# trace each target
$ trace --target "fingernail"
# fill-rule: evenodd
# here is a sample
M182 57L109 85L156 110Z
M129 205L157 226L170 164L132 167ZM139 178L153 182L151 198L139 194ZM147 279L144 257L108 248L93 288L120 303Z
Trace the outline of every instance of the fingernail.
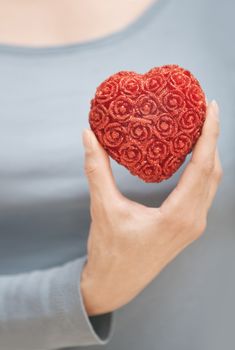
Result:
M212 100L211 104L214 110L217 115L219 114L219 108L217 103L216 100Z
M82 137L83 145L86 151L91 150L92 148L92 144L90 130L88 129L84 129L82 133Z

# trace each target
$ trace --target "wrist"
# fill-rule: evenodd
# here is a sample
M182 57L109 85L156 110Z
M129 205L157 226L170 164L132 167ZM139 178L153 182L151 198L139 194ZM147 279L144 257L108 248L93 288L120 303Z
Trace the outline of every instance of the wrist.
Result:
M89 316L94 316L96 315L105 313L110 311L107 304L107 299L109 298L105 298L105 294L100 292L99 290L96 285L96 284L93 279L87 272L86 266L85 265L81 274L80 287L80 288L83 300L83 303L85 307L86 311Z

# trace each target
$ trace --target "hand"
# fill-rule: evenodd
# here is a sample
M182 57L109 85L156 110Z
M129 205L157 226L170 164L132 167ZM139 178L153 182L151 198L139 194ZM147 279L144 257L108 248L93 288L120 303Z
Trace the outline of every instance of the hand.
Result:
M88 179L91 203L90 208L92 220L88 240L88 258L82 272L81 283L81 289L86 309L89 315L94 315L112 311L129 302L152 281L166 265L187 246L202 235L206 227L207 215L222 175L222 171L216 144L219 133L218 104L214 101L207 107L207 117L200 137L193 151L190 161L182 174L176 187L159 208L147 207L131 200L122 195L116 185L111 169L108 155L98 142L93 132L87 128L83 133L83 141L85 148L85 171Z

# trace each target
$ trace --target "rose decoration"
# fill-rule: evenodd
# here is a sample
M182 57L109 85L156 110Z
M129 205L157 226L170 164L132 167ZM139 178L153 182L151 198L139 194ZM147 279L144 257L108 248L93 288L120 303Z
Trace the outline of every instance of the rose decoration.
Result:
M118 96L117 98L110 103L109 108L108 110L110 115L113 119L118 121L123 120L121 121L129 120L132 115L133 115L134 111L134 104L130 97L123 96Z
M103 135L103 141L107 146L111 147L115 147L120 146L123 142L125 138L125 130L122 125L116 122L112 123L111 123L106 127L105 128L105 132Z
M130 71L121 71L108 78L99 85L91 102L89 117L89 123L98 140L110 156L129 170L132 174L137 176L146 182L160 182L172 176L183 163L188 153L190 153L201 133L206 114L206 106L205 95L198 81L190 71L176 65L165 65L161 67L154 67L145 74L140 74Z

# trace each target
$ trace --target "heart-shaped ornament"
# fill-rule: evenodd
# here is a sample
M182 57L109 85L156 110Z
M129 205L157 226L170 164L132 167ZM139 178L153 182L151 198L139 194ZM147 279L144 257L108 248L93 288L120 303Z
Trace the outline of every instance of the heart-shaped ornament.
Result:
M110 156L129 170L131 174L136 175L146 182L160 182L170 177L183 163L188 153L190 153L201 133L206 114L206 106L205 95L198 81L191 72L177 65L166 65L154 68L145 74L140 74L130 71L121 71L109 77L97 87L95 96L91 101L91 106L89 116L89 123L98 140Z

